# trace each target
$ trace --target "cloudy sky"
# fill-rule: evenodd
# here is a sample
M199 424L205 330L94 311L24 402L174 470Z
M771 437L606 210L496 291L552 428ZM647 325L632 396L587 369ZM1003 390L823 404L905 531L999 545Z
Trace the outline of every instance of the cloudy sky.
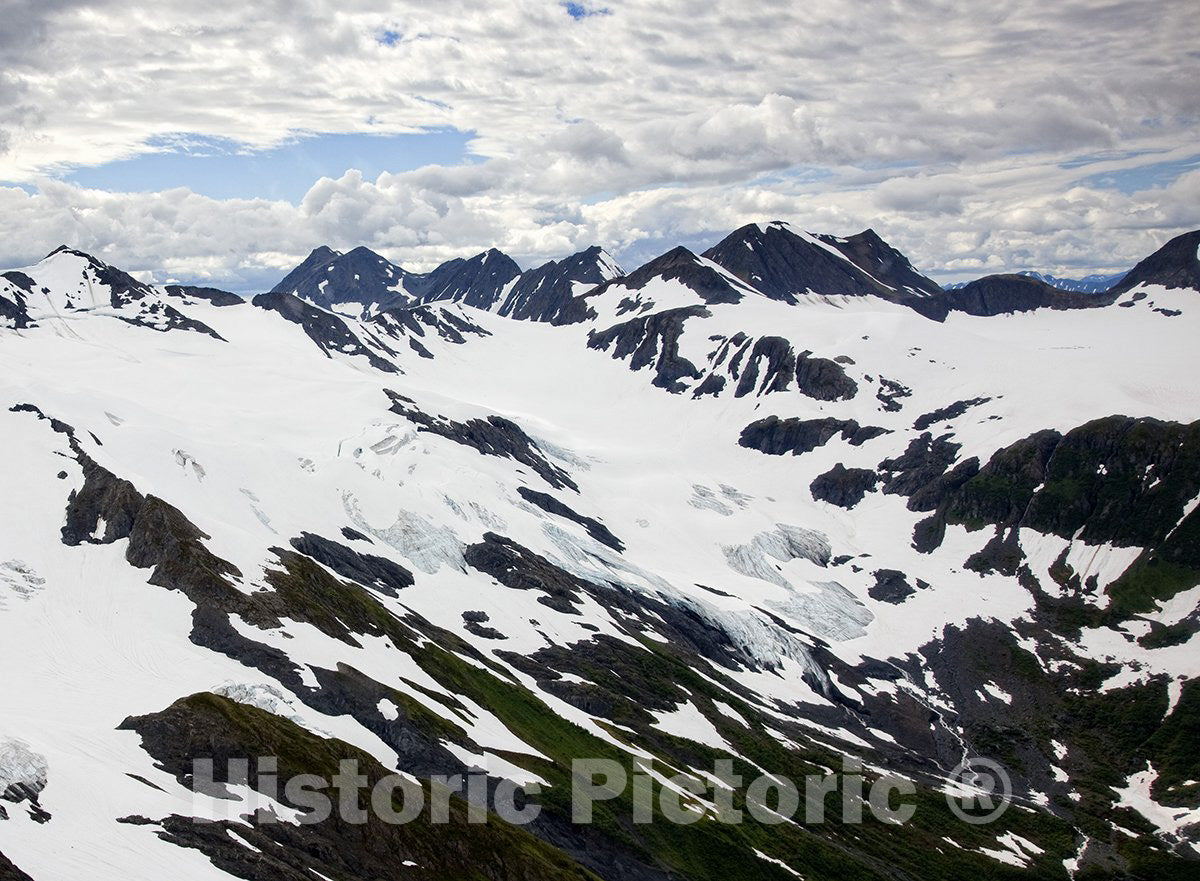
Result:
M290 0L0 0L0 266L25 266L64 242L156 279L201 281L247 291L269 286L318 243L344 249L363 243L413 270L496 245L528 266L599 242L630 267L676 244L704 248L744 221L782 219L811 230L845 235L871 226L940 281L1032 268L1070 275L1125 269L1177 233L1200 226L1200 18L1194 0L1079 2L1072 0L740 0L718 4L672 0L608 0L601 5L553 0L440 1Z

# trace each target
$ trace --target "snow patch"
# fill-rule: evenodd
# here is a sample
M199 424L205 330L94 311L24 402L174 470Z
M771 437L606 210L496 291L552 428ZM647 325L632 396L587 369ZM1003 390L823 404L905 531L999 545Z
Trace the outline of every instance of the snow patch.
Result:
M1012 695L1006 692L995 683L990 681L983 684L982 688L992 697L1005 703L1011 705L1013 700Z
M655 718L654 727L672 735L694 741L736 755L736 751L721 735L711 721L689 700L679 705L672 711L651 711Z
M1161 805L1152 798L1151 788L1158 775L1152 764L1148 762L1145 770L1130 775L1124 788L1113 788L1118 797L1117 806L1130 808L1136 811L1149 821L1163 833L1170 836L1176 836L1186 827L1200 822L1200 808L1177 808Z
M765 861L779 866L795 877L800 878L804 878L801 874L781 860L770 856L755 848L754 851L757 857Z

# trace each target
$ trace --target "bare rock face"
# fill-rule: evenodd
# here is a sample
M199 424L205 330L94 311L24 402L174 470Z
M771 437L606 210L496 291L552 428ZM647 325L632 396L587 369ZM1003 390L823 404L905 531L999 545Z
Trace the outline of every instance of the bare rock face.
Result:
M868 492L873 491L879 480L878 474L868 469L848 468L838 462L833 468L817 477L809 487L814 499L849 509L858 504Z
M1137 264L1122 280L1110 289L1109 296L1120 295L1138 286L1147 284L1160 285L1169 288L1185 288L1200 291L1200 229L1173 238L1157 251Z
M886 433L885 429L875 426L860 426L856 420L843 420L831 417L808 420L796 418L780 419L775 416L770 416L746 426L739 437L739 444L744 447L755 449L770 455L801 455L822 446L837 435L855 447Z
M588 341L589 347L607 352L612 348L612 358L619 360L629 359L630 369L637 370L650 366L654 373L653 384L672 392L682 392L686 387L684 379L699 379L701 374L693 363L679 354L678 342L688 318L705 316L707 312L701 305L668 310L631 319L602 331L591 331Z
M30 877L16 866L2 853L0 853L0 881L33 881Z

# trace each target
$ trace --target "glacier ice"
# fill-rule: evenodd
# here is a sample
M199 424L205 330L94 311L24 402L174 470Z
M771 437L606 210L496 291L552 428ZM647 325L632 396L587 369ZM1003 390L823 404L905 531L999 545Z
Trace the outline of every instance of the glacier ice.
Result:
M805 559L823 567L827 565L831 556L831 546L828 539L823 533L801 527L782 524L777 524L774 530L758 534L749 543L742 545L724 546L722 550L731 568L738 573L770 582L786 588L792 587L769 560L788 562L794 559Z
M48 763L45 757L34 751L23 741L12 737L0 736L0 799L16 803L29 799L35 799L46 786L48 779Z

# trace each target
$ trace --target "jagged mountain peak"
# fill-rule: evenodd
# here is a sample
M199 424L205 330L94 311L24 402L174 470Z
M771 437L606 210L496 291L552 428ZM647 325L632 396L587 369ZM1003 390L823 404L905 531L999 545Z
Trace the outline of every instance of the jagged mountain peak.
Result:
M100 261L92 255L66 244L61 244L45 256L41 262L48 260L60 254L68 254L83 258L91 262L99 263Z
M607 249L600 245L595 244L560 259L548 261L541 266L570 266L577 267L594 266L607 272L610 277L616 277L625 274L614 256Z
M677 263L682 261L699 262L696 254L685 246L681 245L671 249L658 257L651 260L645 265L665 265Z
M322 246L313 250L307 258L287 275L272 289L271 293L291 293L322 308L359 314L375 309L399 305L411 301L404 284L410 273L365 246L359 246L343 254L326 246Z
M613 255L601 245L593 245L564 258L544 265L556 265L581 283L589 282L599 284L626 275L625 271Z
M1172 238L1158 250L1140 262L1119 282L1110 289L1111 294L1118 295L1142 285L1160 285L1167 288L1188 288L1200 291L1200 230L1195 230Z
M321 245L313 249L305 259L300 263L271 290L274 292L295 290L305 276L309 275L319 267L325 266L340 257L341 253L325 245Z
M119 273L133 280L132 276L112 266L105 261L88 252L62 243L40 260L35 266L47 266L63 258L72 258L80 260L98 272L109 270Z
M615 277L625 273L615 257L606 249L597 245L580 252L576 256L587 255L588 258L596 261L597 265L606 271L611 273L613 277Z
M518 264L508 254L497 248L491 247L466 257L459 257L446 261L438 266L454 265L458 266L469 265L486 265L496 263L510 264L517 267L518 273L520 270Z
M85 251L64 244L56 248L34 266L29 268L30 273L40 268L50 272L49 281L60 282L62 273L66 273L72 277L79 273L86 273L90 269L96 281L111 288L114 305L118 299L128 299L131 294L141 297L151 293L151 286L126 272ZM64 260L71 265L60 265Z
M311 261L318 262L331 260L341 256L341 252L337 251L326 245L320 245L312 250L304 262L307 263Z
M554 321L574 297L624 273L611 254L598 244L560 260L552 260L526 272L504 251L492 247L468 257L452 258L426 273L412 273L387 260L364 245L343 254L324 246L316 249L272 290L293 293L325 309L364 316L419 303L455 302L522 320Z
M871 227L850 237L817 236L820 240L833 245L850 260L877 280L900 292L907 291L916 296L932 296L940 293L940 286L917 271L906 256L887 242Z
M497 310L500 315L521 320L562 323L566 314L572 310L574 297L625 274L615 259L602 246L595 245L559 260L551 260L523 273L501 301Z
M635 277L659 275L666 271L683 267L692 267L711 268L711 264L715 262L708 258L697 254L685 246L679 245L647 262L626 277L631 280Z
M907 258L870 228L847 238L795 230L786 222L777 220L767 223L751 223L737 229L703 255L771 298L791 302L807 294L876 295L892 301L934 295L941 290L936 283L917 272Z
M484 309L491 309L500 298L502 293L521 273L520 267L513 259L494 247L469 257L451 259L425 275L411 278L406 288L422 302L453 301Z

